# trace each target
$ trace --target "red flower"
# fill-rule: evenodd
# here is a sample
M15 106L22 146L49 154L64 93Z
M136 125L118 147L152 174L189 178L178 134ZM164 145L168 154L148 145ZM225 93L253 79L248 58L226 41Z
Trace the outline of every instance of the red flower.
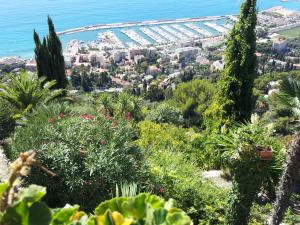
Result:
M132 116L131 112L128 112L127 115L127 117L126 117L129 122L132 118Z
M49 123L53 123L55 121L54 118L49 118L48 121Z
M90 120L94 119L94 116L89 114L84 114L82 117L83 119Z
M59 113L58 116L59 119L61 119L65 116L64 115L63 113Z
M163 187L161 187L159 191L161 193L165 193L165 188Z

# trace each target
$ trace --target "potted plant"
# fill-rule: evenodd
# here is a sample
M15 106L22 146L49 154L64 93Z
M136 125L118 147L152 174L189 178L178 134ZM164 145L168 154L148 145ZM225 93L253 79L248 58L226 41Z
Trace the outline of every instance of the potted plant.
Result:
M271 160L273 155L273 151L272 146L264 147L258 146L260 147L257 147L258 156L259 156L261 160Z

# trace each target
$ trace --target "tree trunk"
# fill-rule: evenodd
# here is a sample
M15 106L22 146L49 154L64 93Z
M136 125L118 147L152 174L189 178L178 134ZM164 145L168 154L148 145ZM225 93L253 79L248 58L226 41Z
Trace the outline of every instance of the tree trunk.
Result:
M299 173L300 167L300 134L298 134L292 142L289 148L287 157L286 162L285 168L282 175L277 193L277 197L275 205L272 213L269 219L269 224L272 225L279 225L283 219L285 213L289 205L291 195L292 195L294 184L295 186L295 180L297 177Z

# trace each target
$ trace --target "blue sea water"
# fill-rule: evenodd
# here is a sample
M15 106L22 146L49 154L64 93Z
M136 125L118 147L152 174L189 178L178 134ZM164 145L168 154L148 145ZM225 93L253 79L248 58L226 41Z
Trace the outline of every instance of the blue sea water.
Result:
M238 13L241 0L8 0L0 0L0 56L18 55L24 57L29 57L33 56L33 28L43 35L47 32L46 16L50 15L54 21L57 31L89 25L103 23L124 22L150 20L208 16L215 15L222 15ZM261 10L280 5L293 10L300 10L300 0L288 0L288 2L283 2L279 0L258 0L258 8ZM71 39L77 38L83 40L94 40L96 36L96 32L86 32L73 35L66 35L61 37L64 44Z

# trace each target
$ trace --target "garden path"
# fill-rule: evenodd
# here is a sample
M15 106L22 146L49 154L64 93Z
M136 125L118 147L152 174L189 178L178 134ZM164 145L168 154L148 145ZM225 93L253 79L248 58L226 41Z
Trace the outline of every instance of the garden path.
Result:
M8 179L9 173L8 159L7 158L3 152L3 150L0 145L0 181L4 181Z
M216 185L218 187L222 188L226 188L230 189L232 184L232 183L224 178L223 173L221 170L213 170L209 171L204 171L202 174L202 178L203 178L210 181Z

